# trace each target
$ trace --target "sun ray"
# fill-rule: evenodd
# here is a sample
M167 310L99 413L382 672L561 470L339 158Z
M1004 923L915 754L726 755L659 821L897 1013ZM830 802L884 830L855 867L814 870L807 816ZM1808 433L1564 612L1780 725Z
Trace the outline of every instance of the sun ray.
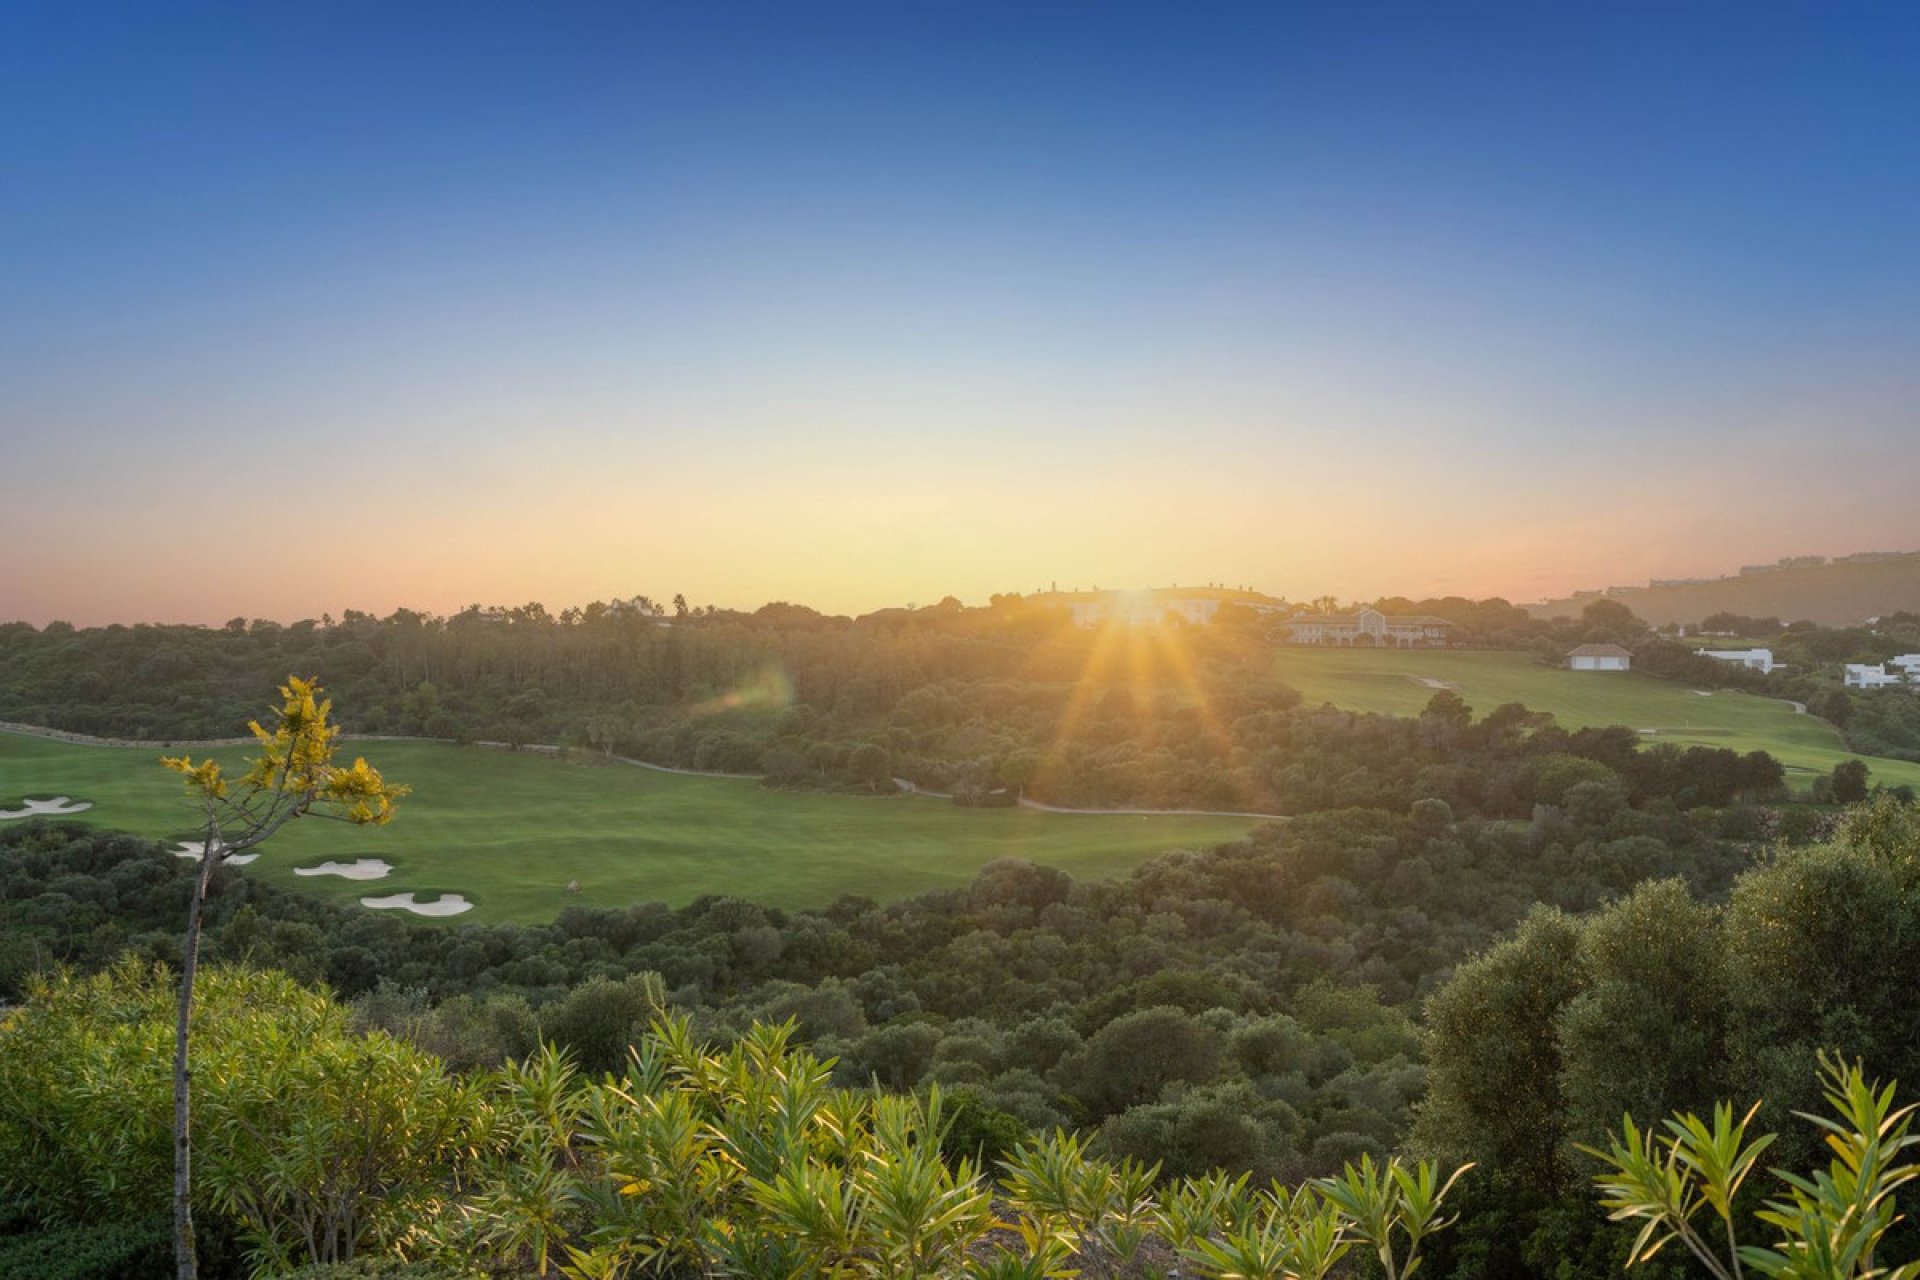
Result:
M1153 629L1153 639L1180 687L1191 697L1200 718L1202 729L1214 742L1224 759L1231 759L1233 752L1232 739L1214 710L1205 680L1200 674L1183 634L1174 628L1165 626Z
M1079 678L1073 686L1068 703L1046 754L1047 760L1056 759L1072 741L1101 684L1105 671L1124 635L1125 627L1119 621L1110 619L1102 624L1095 633Z

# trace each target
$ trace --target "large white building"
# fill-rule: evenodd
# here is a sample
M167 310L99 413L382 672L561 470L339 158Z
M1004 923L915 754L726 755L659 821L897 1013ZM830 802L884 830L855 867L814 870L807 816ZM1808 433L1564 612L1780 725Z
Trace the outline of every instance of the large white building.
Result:
M1621 646L1612 644L1586 644L1576 648L1566 656L1570 670L1583 671L1625 671L1630 669L1632 655L1630 651Z
M1778 669L1784 669L1786 664L1775 663L1770 649L1757 648L1742 650L1719 650L1699 649L1695 651L1697 655L1720 661L1743 666L1766 674Z
M1843 681L1847 688L1870 689L1903 686L1908 682L1908 677L1900 672L1888 672L1883 665L1857 664L1846 664L1844 668Z
M1377 609L1364 607L1350 614L1300 613L1286 620L1292 643L1303 645L1412 648L1445 647L1453 624L1445 619L1427 615L1388 615Z

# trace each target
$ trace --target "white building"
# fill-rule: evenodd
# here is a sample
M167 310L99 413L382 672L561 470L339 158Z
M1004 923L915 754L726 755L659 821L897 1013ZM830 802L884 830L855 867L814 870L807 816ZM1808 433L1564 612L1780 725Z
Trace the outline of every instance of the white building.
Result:
M1894 656L1886 665L1897 668L1911 681L1920 682L1920 653Z
M1906 683L1906 676L1899 672L1889 672L1882 666L1863 664L1846 664L1844 668L1844 685L1849 688L1868 689L1902 686Z
M1697 655L1732 664L1741 665L1765 674L1777 669L1784 669L1786 664L1776 664L1769 649L1757 648L1742 650L1719 650L1699 649L1695 651Z
M1572 650L1567 656L1569 669L1579 671L1625 671L1630 669L1632 655L1629 650L1615 644L1586 644Z

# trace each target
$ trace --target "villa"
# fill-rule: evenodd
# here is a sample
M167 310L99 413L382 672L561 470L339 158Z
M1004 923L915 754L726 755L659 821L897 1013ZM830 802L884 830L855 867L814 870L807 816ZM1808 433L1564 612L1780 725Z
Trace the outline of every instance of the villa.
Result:
M1909 678L1900 672L1888 672L1883 665L1857 664L1845 664L1843 682L1847 688L1870 689L1904 686Z
M1364 607L1350 614L1300 613L1285 620L1292 644L1358 647L1433 648L1447 646L1453 624L1445 619L1428 615L1389 615L1370 607Z
M1786 664L1776 663L1770 649L1757 648L1742 650L1717 650L1701 649L1695 650L1696 655L1732 664L1741 665L1764 674L1786 668Z

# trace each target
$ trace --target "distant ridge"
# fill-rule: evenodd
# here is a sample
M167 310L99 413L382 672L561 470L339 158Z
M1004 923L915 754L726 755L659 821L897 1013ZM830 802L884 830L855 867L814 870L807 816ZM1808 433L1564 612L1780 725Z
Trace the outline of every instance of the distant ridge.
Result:
M1868 618L1903 611L1920 612L1920 552L1868 553L1822 562L1820 557L1794 557L1773 565L1748 567L1739 574L1717 579L1585 592L1524 607L1537 617L1576 615L1594 599L1607 598L1625 605L1643 620L1656 625L1697 622L1711 614L1724 612L1753 617L1778 616L1784 623L1804 619L1831 626L1861 625Z

